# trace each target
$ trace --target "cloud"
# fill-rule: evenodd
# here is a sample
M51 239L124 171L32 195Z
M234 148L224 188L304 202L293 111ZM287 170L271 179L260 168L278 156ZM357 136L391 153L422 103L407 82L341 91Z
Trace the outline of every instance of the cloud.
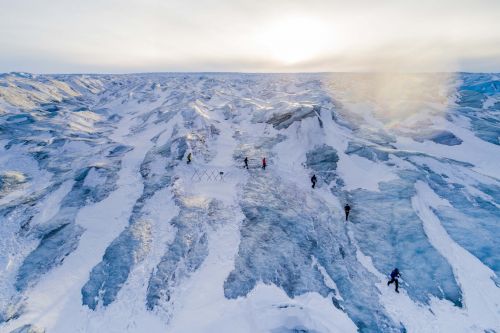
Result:
M395 1L343 1L311 0L307 2L295 0L284 1L214 0L183 1L161 0L96 1L56 0L46 1L27 0L3 2L0 17L0 71L23 70L37 72L111 72L166 71L374 71L398 70L403 71L500 71L500 24L497 15L500 11L500 2L487 0ZM318 28L310 29L318 21Z

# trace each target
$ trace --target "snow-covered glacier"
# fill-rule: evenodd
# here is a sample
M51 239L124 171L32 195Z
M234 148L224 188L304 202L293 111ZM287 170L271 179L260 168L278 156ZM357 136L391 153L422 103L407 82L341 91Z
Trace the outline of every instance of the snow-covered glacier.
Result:
M282 74L162 73L119 75L36 75L25 73L0 74L0 332L219 332L500 332L500 74ZM387 284L389 273L397 266L401 272L400 294ZM352 208L347 222L342 207L348 202ZM310 179L314 173L319 181L313 190Z

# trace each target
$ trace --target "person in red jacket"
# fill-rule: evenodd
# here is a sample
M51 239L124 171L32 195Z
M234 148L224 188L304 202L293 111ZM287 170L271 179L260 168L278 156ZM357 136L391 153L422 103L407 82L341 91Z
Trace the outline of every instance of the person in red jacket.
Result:
M266 169L267 163L266 164L266 159L267 158L263 157L262 162L262 168L265 169Z

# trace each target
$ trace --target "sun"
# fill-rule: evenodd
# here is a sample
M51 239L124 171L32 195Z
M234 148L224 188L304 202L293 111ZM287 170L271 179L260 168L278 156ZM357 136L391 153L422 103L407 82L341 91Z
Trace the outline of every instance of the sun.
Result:
M328 25L321 20L317 18L301 16L290 16L271 23L263 30L260 37L269 56L274 60L282 63L286 65L291 65L310 60L321 55L331 48L333 38L331 30Z

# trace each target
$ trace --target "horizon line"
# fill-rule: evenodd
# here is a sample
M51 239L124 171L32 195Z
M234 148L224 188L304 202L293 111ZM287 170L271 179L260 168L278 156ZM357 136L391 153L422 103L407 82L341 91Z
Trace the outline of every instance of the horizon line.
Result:
M142 75L165 74L193 75L197 74L222 75L227 74L254 75L304 75L339 74L500 74L500 71L484 72L486 71L403 71L325 71L303 72L283 72L275 71L263 72L251 71L247 72L241 71L175 71L139 72L126 72L122 73L104 72L70 72L66 73L62 72L44 73L39 73L23 71L11 71L7 72L0 72L0 76L21 74L30 75L44 75L48 76L53 75L114 75L118 76L127 75Z

